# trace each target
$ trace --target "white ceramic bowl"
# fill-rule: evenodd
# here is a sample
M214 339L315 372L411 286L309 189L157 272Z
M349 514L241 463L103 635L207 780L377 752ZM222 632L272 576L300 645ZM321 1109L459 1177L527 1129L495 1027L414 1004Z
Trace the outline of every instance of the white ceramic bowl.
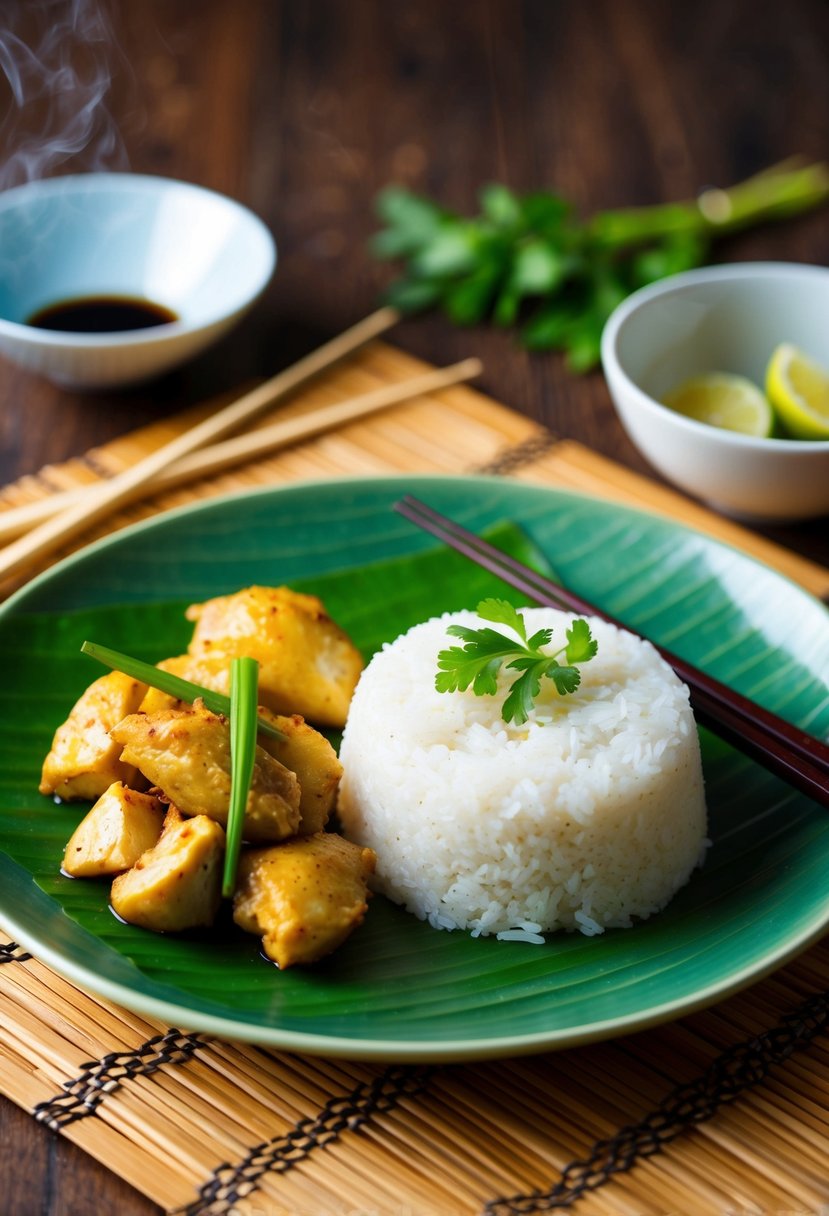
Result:
M230 199L191 184L141 175L97 173L36 181L0 195L0 354L66 387L101 388L126 385L158 375L197 354L239 320L267 285L275 266L276 248L267 227L249 211ZM61 301L94 296L136 297L154 302L175 314L175 321L147 329L100 334L55 332L25 323L37 311Z
M664 393L692 376L714 371L742 374L762 388L770 355L781 342L791 342L823 365L829 365L829 268L785 263L746 263L712 267L680 274L641 289L624 301L609 318L602 337L602 362L613 401L628 435L649 461L668 479L726 513L749 520L773 522L815 517L829 513L829 442L752 438L691 420L659 403Z

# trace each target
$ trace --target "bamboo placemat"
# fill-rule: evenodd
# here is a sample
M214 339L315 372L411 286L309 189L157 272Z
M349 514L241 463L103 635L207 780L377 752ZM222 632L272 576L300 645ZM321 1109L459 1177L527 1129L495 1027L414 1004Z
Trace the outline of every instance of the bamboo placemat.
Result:
M0 935L0 1089L45 1124L76 1142L170 1213L250 1216L372 1213L381 1216L459 1216L484 1211L498 1216L568 1207L594 1215L817 1213L829 1205L829 1046L823 1034L829 1021L829 945L820 943L774 975L709 1010L617 1041L524 1059L437 1068L330 1061L232 1044L139 1017L80 991ZM318 477L415 472L459 473L483 470L594 493L668 514L753 553L820 595L829 593L829 572L568 441L563 441L469 388L453 388L132 509L110 522L106 531L169 506L232 490ZM199 413L193 410L0 490L0 506L11 505L120 470L180 430ZM326 376L279 413L283 417L417 373L424 365L379 343Z

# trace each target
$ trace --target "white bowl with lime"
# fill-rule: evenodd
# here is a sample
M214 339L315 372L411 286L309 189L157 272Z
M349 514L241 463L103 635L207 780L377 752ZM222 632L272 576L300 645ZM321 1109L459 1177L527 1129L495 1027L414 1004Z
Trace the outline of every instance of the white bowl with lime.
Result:
M730 515L756 521L782 521L816 517L829 513L829 268L785 263L747 263L712 267L680 274L637 291L618 307L607 322L602 339L602 361L611 395L626 432L646 457L668 480Z

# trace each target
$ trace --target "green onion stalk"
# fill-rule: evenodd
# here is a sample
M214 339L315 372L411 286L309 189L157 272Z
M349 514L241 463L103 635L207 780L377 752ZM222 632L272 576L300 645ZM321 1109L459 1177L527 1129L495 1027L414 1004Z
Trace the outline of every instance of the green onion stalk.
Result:
M254 767L257 735L257 699L258 663L250 657L233 658L231 666L230 721L231 786L226 838L226 850L223 876L222 893L225 898L233 897L236 874L243 835L244 822Z
M231 698L224 694L204 687L146 662L93 642L84 641L80 651L105 665L184 702L192 704L196 699L200 699L209 711L229 718L231 711ZM257 731L283 741L287 737L263 717L257 719Z

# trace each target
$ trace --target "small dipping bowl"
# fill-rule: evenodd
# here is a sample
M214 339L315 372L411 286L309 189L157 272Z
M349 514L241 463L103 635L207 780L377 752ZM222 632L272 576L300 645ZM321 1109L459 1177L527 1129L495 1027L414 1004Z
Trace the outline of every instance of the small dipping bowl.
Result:
M271 279L277 258L273 238L264 224L246 208L216 193L191 184L149 176L115 173L95 173L36 181L0 194L0 355L67 388L91 389L120 387L156 376L193 357L232 327L252 305ZM44 309L90 297L142 301L173 315L173 319L148 328L106 332L67 332L38 327L28 322Z
M787 263L745 263L712 267L675 275L635 292L613 311L602 336L602 363L613 402L629 437L651 464L673 483L727 514L753 522L779 522L816 517L829 513L829 441L808 441L779 438L755 438L695 421L661 404L662 397L685 380L707 373L722 372L745 376L763 390L767 365L777 345L790 342L818 363L829 368L829 268Z

